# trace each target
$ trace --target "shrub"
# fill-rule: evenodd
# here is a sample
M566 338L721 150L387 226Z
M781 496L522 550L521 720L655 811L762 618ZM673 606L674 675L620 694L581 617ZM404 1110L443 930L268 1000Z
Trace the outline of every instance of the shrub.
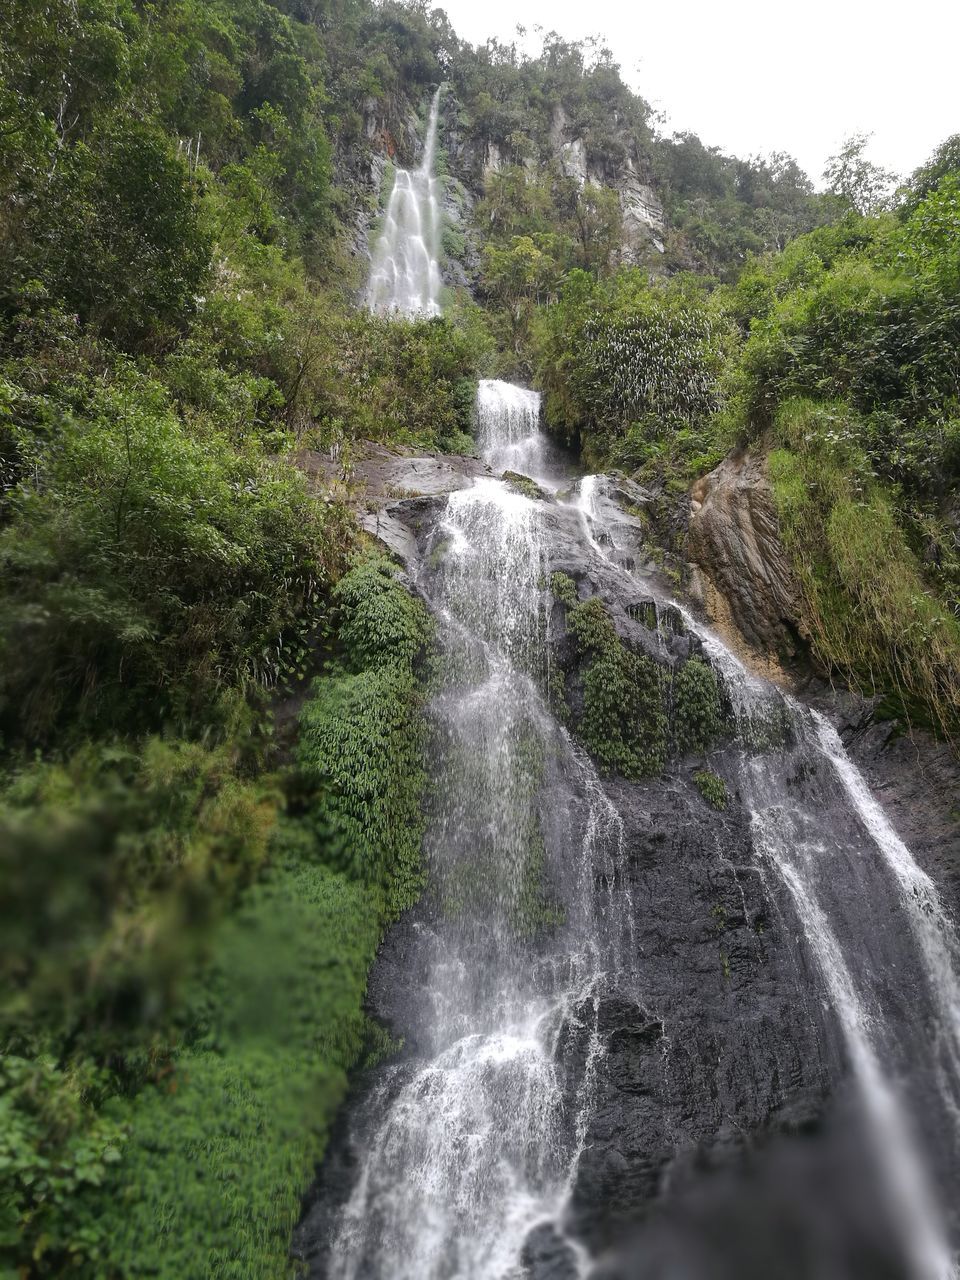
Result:
M723 780L709 769L697 771L694 775L694 780L697 787L703 797L712 808L721 811L726 808L728 801L726 786Z
M723 724L723 715L719 688L715 674L709 665L697 656L684 663L675 674L672 685L673 725L677 748L682 753L707 751L720 732Z
M619 637L613 623L599 598L593 597L575 606L568 615L568 624L577 644L578 653L587 661L583 678L584 708L578 730L590 752L604 771L619 773L630 780L661 771L666 759L666 720L662 707L662 677L660 668L653 660L630 650Z
M361 562L337 584L336 599L341 610L340 637L346 649L341 663L315 683L300 720L299 764L305 783L313 789L308 816L329 864L372 887L383 915L391 919L417 898L422 887L421 848L424 825L420 801L426 779L423 760L425 736L415 665L432 637L427 610L402 587L388 561L376 558Z

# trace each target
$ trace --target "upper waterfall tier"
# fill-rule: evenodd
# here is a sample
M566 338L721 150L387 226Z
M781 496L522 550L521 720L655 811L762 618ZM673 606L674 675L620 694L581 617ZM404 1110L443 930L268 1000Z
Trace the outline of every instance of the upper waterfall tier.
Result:
M411 316L441 314L439 300L441 280L438 262L440 234L439 183L433 172L438 124L440 91L438 87L432 100L421 163L416 170L397 169L387 208L383 229L374 250L367 299L371 311Z

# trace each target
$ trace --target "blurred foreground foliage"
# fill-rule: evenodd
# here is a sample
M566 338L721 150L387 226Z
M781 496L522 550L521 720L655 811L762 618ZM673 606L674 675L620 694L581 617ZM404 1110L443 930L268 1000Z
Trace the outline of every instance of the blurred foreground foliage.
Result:
M361 1012L367 972L385 925L419 895L423 732L419 670L432 636L427 617L385 560L360 558L331 591L323 646L326 667L307 693L294 760L284 766L246 705L204 742L166 734L87 741L60 760L24 761L8 770L0 791L0 844L5 891L0 920L0 1015L3 1128L0 1140L0 1257L27 1274L285 1276L289 1237L351 1067L382 1037Z

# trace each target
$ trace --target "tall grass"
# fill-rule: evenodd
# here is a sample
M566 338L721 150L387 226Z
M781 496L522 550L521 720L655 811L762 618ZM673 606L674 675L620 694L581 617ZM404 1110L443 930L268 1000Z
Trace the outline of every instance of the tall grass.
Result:
M923 722L954 741L960 728L960 622L933 590L899 522L891 492L875 475L857 443L856 416L847 406L792 399L780 408L773 427L779 447L769 454L769 465L783 540L792 555L802 591L804 618L816 655L828 669L837 669L866 693L887 695L909 720Z

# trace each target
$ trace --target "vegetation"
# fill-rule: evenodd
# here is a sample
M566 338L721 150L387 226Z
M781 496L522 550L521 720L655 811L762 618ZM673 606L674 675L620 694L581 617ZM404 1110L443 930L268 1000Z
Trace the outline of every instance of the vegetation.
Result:
M567 625L575 641L577 653L582 663L583 708L576 727L585 745L602 770L635 780L660 771L665 763L667 722L662 706L662 674L659 665L646 655L634 653L621 639L599 596L578 603L560 574L554 574L554 583L559 589L558 599L567 607Z
M722 731L725 720L717 678L709 664L699 657L692 657L682 664L674 676L672 684L673 718L674 735L678 750L684 754L692 752L702 753L707 751Z
M770 456L770 468L784 541L793 555L803 595L803 620L818 657L828 667L838 669L870 693L882 692L892 699L894 709L950 735L956 732L960 710L960 620L938 595L908 540L889 489L878 480L857 442L860 423L847 407L797 400L786 402L776 419L780 439L795 446L776 449Z
M0 811L6 885L2 955L5 1105L3 1246L11 1265L50 1273L68 1265L89 1274L150 1268L159 1274L284 1275L290 1230L351 1068L371 1038L361 1009L366 974L385 924L416 896L422 883L419 854L422 733L415 671L430 634L425 613L380 560L364 560L339 580L328 619L335 653L304 707L295 769L252 776L240 731L216 748L169 737L87 743L65 762L24 765L7 779Z
M702 796L712 808L721 811L726 808L728 799L725 783L720 777L708 769L698 770L694 775L694 781Z
M730 320L696 282L685 279L653 288L639 270L624 270L608 281L599 284L581 272L570 274L557 304L539 313L535 319L533 347L537 379L543 390L547 426L568 439L578 439L587 465L611 465L650 476L698 474L716 463L724 451L712 421L723 400L721 378L735 338Z
M0 1270L29 1275L285 1276L290 1231L350 1069L378 1037L361 1012L367 971L384 925L419 891L420 730L415 659L428 639L423 613L380 562L347 571L358 535L344 506L311 492L286 455L304 444L348 452L357 438L464 448L475 375L490 341L474 318L390 325L351 306L358 275L345 250L355 197L335 180L334 163L354 122L346 97L333 113L329 88L360 58L383 57L385 18L358 5L325 46L305 7L254 0L176 1L148 7L126 0L33 5L16 0L0 16L0 722L0 859L5 887L0 960ZM326 662L305 708L295 764L274 742L271 706ZM402 76L403 49L387 44Z

